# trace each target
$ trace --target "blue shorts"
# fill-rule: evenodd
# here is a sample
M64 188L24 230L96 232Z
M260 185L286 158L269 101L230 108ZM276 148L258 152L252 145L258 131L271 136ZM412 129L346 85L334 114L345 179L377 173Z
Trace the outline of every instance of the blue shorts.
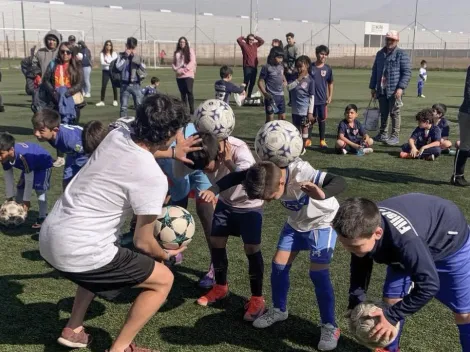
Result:
M52 168L38 171L34 171L34 174L33 189L37 191L46 191L50 189L50 181ZM18 183L17 186L18 189L24 189L25 185L24 172L22 172Z
M315 118L319 121L323 121L327 119L328 115L328 111L327 104L323 104L321 105L314 105L314 110L313 114Z
M300 232L293 229L287 222L281 232L277 248L284 251L295 252L305 250L310 250L310 262L318 264L329 264L332 259L337 237L335 230L331 227L317 229L307 232Z
M468 241L457 252L442 260L435 262L440 282L440 288L435 298L452 310L455 313L470 313L470 235ZM402 298L409 293L411 284L411 279L406 273L393 268L389 266L387 269L387 273L383 290L384 297L393 298Z
M67 154L65 158L65 161L63 177L64 180L71 180L80 170L86 163L88 159L89 158L87 158L83 156L77 158L77 157L73 155Z
M253 208L249 209L235 208L228 205L219 200L215 209L213 218L211 236L217 237L240 236L245 244L259 245L261 242L261 236L263 213L263 208Z
M280 114L284 114L285 112L285 102L284 95L272 95L272 100L269 99L265 99L264 102L265 107L265 111L267 115ZM275 105L278 111L274 112L273 104L274 105Z
M297 128L301 128L307 124L308 118L307 116L295 114L292 114L292 121L293 125L297 127Z

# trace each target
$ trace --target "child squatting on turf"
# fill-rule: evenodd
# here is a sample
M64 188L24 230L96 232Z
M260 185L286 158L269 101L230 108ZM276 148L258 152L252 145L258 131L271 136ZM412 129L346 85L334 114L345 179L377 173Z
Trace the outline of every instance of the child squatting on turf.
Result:
M8 133L2 132L0 135L0 161L3 167L4 174L6 198L12 201L15 196L15 189L13 168L21 169L21 175L16 187L16 202L22 204L27 212L31 206L30 201L33 188L35 191L38 199L39 211L39 217L32 226L33 229L39 229L46 217L48 208L47 203L47 192L50 188L51 169L54 160L48 151L35 143L25 142L20 142L16 143L14 137Z
M263 258L260 248L263 211L263 200L249 199L242 185L240 185L224 192L220 193L214 213L210 240L211 254L215 275L215 284L211 290L197 300L198 305L205 306L213 304L227 296L229 291L227 280L228 263L226 247L229 235L240 236L244 244L244 248L248 263L251 297L245 308L244 321L254 321L265 312L265 302L263 296L263 285L264 265ZM191 168L203 170L213 184L231 172L245 170L255 164L255 160L247 144L240 140L231 136L215 135L205 132L199 132L202 150L188 153L188 159L192 160L194 164ZM208 201L208 203L214 202L214 198ZM200 197L206 201L205 197Z
M71 315L58 340L61 345L74 348L85 348L92 340L83 327L84 318L90 304L96 295L111 300L128 287L138 287L143 289L133 303L123 327L110 347L108 352L151 352L152 350L135 346L133 340L137 334L157 311L165 300L172 286L173 276L170 270L160 262L183 251L185 247L175 250L163 250L155 239L154 230L157 217L161 212L168 188L167 179L154 159L158 152L167 152L177 133L189 120L185 107L181 101L159 94L147 97L137 109L136 116L129 129L120 127L110 132L92 153L88 161L71 181L43 224L39 238L39 248L42 257L63 276L78 285ZM122 225L131 213L137 214L137 224L134 237L135 252L117 245ZM175 150L168 152L175 155Z
M400 154L400 158L407 159L411 158L412 159L418 158L433 161L441 154L441 132L440 128L434 125L433 109L425 109L416 114L416 121L418 122L418 126L412 133L408 142L402 146L402 151Z
M60 153L66 154L64 171L63 176L63 188L64 190L73 177L77 174L83 165L87 162L88 158L85 154L82 144L82 127L75 125L71 125L61 124L61 118L58 112L46 108L34 114L32 119L33 131L34 136L41 142L46 141Z
M340 123L338 127L338 135L335 148L338 153L343 154L368 154L373 152L372 146L373 144L373 140L366 132L363 126L357 119L358 113L358 107L354 104L348 104L345 109L344 118Z
M342 203L333 221L333 225L343 246L351 255L349 301L348 309L352 309L358 304L366 300L366 295L370 281L374 262L388 265L383 290L383 300L391 306L373 312L369 315L377 318L378 322L371 334L371 338L375 340L393 337L394 327L400 321L398 336L384 351L399 352L399 344L405 318L419 311L434 297L452 311L460 334L460 340L463 352L470 352L470 244L469 227L464 215L453 202L435 196L416 193L411 193L387 199L376 204L372 201L364 198L351 198Z
M433 119L434 119L433 123L441 130L441 140L440 147L442 151L449 151L452 146L452 142L449 139L450 131L450 127L448 122L445 116L447 109L446 105L439 103L432 105Z
M244 95L246 85L242 83L239 87L230 81L232 81L233 72L232 68L225 65L220 68L220 80L217 80L214 85L215 91L215 98L223 101L228 104L230 100L231 93L242 95Z
M321 336L318 349L324 351L336 349L340 333L335 317L335 298L330 276L329 268L336 242L336 233L330 225L339 206L335 196L343 191L346 187L345 180L341 177L320 171L315 169L307 162L298 158L285 168L280 168L270 161L259 162L244 172L235 172L222 179L208 191L202 193L208 202L220 191L222 195L226 190L238 184L243 184L250 199L280 200L282 205L288 210L288 218L281 232L276 252L272 262L271 285L273 301L273 306L263 315L254 321L253 326L257 328L266 328L277 322L288 319L287 298L290 284L289 273L292 263L300 251L310 250L310 278L314 286L321 319Z

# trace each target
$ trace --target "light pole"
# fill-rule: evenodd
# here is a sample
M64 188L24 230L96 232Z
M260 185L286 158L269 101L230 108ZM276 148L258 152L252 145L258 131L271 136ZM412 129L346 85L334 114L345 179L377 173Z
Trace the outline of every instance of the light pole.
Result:
M327 44L328 48L330 45L330 41L331 27L331 23L332 5L332 0L329 0L329 12L328 29L328 37Z
M418 6L418 4L419 0L416 0L415 9L414 29L413 34L413 38L411 55L411 65L413 66L414 59L415 43L417 27Z

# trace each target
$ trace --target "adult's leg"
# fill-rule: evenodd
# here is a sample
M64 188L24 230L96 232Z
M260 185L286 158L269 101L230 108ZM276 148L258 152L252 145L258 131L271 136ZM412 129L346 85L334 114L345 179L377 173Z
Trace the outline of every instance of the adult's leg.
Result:
M129 87L126 85L121 85L120 94L120 117L127 117L128 111L128 106L129 94L130 96L128 89Z
M379 107L381 117L381 121L379 135L386 136L388 131L388 119L390 112L389 99L384 95L382 95L378 97Z
M468 186L464 179L465 166L468 158L470 154L470 114L462 112L459 112L458 118L460 135L460 145L455 157L453 174L452 179L452 183L464 186Z
M243 72L245 88L245 92L249 91L248 90L248 87L250 82L251 72L249 67L243 67ZM247 97L250 97L250 95L247 95Z
M4 108L3 99L2 95L0 93L0 112L4 112Z
M89 306L93 300L95 296L95 294L82 287L78 286L74 300L71 315L67 323L66 322L66 327L71 329L77 333L83 330L83 324L85 317L87 311Z
M177 85L180 92L182 102L185 104L187 104L187 91L186 84L184 79L179 78L175 81L177 81Z
M133 97L134 105L134 106L137 111L138 105L139 107L142 103L143 97L142 91L140 85L134 85L133 87L132 85L131 93Z
M250 71L250 81L248 91L248 96L251 97L254 87L255 84L257 79L257 69L256 67L252 67Z
M110 71L102 70L102 80L101 93L101 97L100 95L101 101L103 101L104 103L107 85L110 79L109 72Z
M389 108L392 125L391 137L399 137L400 128L401 124L401 117L400 110L401 108L396 104L396 100L395 96L391 95L393 96L389 98Z
M186 88L188 99L189 107L191 116L193 113L194 115L194 96L193 92L194 80L193 78L186 78Z
M85 94L91 94L91 86L90 79L91 71L91 67L85 67L83 68L84 76L84 90Z

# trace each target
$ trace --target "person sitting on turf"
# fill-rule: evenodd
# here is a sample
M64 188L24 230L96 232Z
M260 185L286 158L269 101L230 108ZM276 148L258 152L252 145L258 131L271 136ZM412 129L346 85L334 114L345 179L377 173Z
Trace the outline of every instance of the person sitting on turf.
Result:
M446 150L447 151L452 147L452 143L449 139L450 127L447 120L445 116L447 109L446 105L439 103L432 105L433 116L434 120L434 125L440 128L441 132L441 140L440 147L442 151Z
M413 132L408 142L402 146L402 151L399 157L405 159L410 158L418 158L433 161L441 154L441 150L440 146L441 142L441 132L440 128L434 125L433 113L432 109L424 109L416 115L416 120L418 123L418 127Z
M383 349L377 349L376 352L399 352L400 337L406 318L421 310L433 297L448 307L453 313L460 335L460 340L463 352L470 352L470 246L469 225L463 213L453 202L431 195L412 193L387 199L377 204L365 198L350 198L342 203L332 223L338 235L338 240L351 255L349 297L348 309L352 309L360 303L365 301L373 269L374 262L388 265L383 290L383 299L390 307L369 313L378 322L372 331L371 339L379 341L393 336L396 324L400 322L397 339Z
M336 149L338 153L347 154L366 154L374 152L371 147L373 144L373 140L366 132L363 126L357 119L358 113L357 114L358 109L355 104L348 104L345 109L344 118L340 123L338 127L338 135L336 143Z

